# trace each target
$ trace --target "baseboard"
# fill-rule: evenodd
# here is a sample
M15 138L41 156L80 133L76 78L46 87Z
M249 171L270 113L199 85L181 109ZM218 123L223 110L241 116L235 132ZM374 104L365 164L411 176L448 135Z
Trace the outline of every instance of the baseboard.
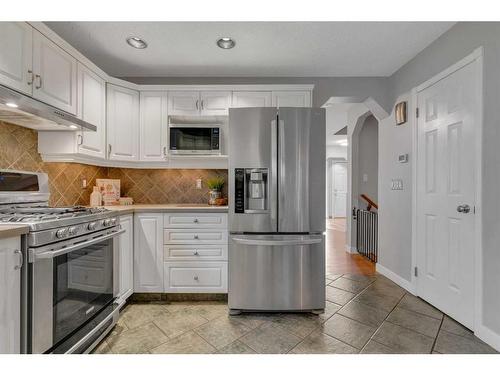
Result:
M387 268L378 263L376 265L376 271L389 279L401 287L405 289L409 292L415 295L416 291L413 286L411 282L403 278Z
M488 328L483 325L480 325L480 326L474 329L474 334L480 339L495 349L495 350L500 351L500 335Z
M358 254L357 248L353 246L345 245L345 248L348 253L353 254Z

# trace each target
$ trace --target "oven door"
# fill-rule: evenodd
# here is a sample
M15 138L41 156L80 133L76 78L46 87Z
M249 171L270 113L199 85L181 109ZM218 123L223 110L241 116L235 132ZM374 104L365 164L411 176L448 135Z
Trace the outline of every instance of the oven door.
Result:
M219 140L220 130L218 127L213 128L211 127L170 127L170 152L173 154L218 154L220 150Z
M114 238L124 231L106 231L102 236L85 239L79 243L60 248L46 250L32 249L33 257L31 276L32 288L31 299L32 303L31 314L31 353L44 353L55 349L69 339L113 302L114 296L113 279L113 266Z

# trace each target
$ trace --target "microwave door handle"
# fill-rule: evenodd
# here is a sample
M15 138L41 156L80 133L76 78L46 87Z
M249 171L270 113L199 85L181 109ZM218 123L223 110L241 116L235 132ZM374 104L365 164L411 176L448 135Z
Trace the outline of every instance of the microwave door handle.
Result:
M59 250L53 251L48 251L40 253L33 253L33 261L44 259L51 259L64 254L69 253L96 243L112 238L121 234L125 232L125 228L110 234L98 237L88 241L84 241L75 245L70 246Z

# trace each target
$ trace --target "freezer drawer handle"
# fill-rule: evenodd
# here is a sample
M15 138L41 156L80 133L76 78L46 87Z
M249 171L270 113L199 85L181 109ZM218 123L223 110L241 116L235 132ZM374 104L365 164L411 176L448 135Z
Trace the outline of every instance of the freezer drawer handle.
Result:
M252 239L246 238L237 237L233 237L232 240L236 243L247 245L260 246L258 245L269 246L280 246L303 245L308 245L320 243L323 241L322 237L315 237L304 239L277 240Z

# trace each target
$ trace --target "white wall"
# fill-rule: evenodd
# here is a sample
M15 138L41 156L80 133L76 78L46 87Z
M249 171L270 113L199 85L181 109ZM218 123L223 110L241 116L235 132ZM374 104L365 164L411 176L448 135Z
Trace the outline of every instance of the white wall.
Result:
M369 116L365 121L358 137L358 175L353 177L357 178L358 193L359 195L364 194L366 195L376 202L378 202L378 138L379 134L378 129L378 122L374 116ZM366 206L364 201L360 207L365 208ZM363 176L367 176L366 181L364 180Z
M332 145L327 145L326 148L326 157L327 159L332 158L342 158L347 160L347 148L346 146Z

